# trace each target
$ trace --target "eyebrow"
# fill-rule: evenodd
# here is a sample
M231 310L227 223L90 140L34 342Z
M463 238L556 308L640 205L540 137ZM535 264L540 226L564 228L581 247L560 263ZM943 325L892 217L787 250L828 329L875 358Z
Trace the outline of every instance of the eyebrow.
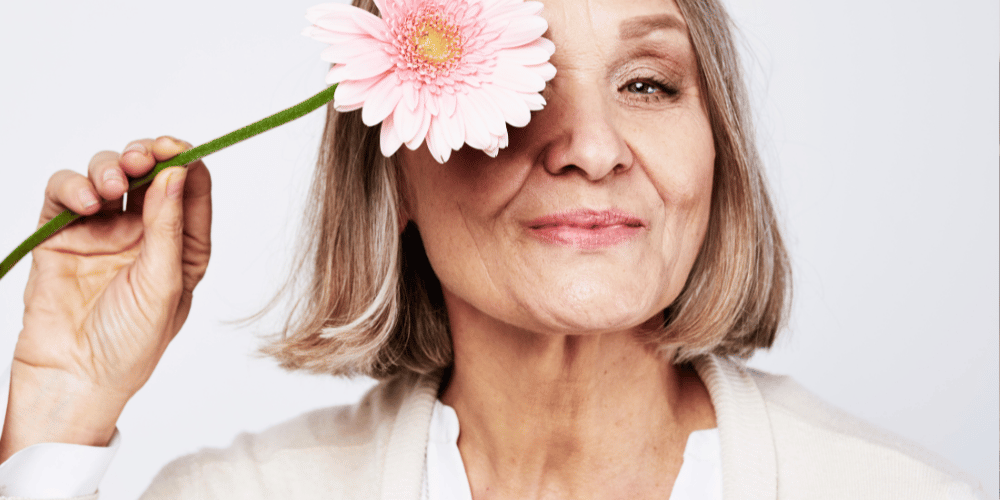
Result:
M642 16L629 19L621 23L619 27L619 38L624 40L643 37L654 31L661 30L676 30L686 34L687 31L684 22L679 18L671 14L660 14L656 15Z

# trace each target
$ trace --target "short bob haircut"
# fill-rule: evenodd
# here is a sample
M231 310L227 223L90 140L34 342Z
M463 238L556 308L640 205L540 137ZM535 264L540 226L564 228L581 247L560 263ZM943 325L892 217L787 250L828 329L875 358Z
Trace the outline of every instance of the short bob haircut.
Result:
M383 379L405 372L427 374L452 364L452 345L440 285L426 257L418 231L411 223L400 233L398 183L401 179L397 160L380 155L378 127L365 127L359 111L338 114L329 107L304 230L304 245L294 279L284 290L296 294L284 330L262 349L286 368L341 375L362 375ZM706 236L683 290L665 311L663 327L644 334L644 340L669 362L680 363L708 353L747 357L759 348L770 348L787 312L791 272L763 175L730 19L718 0L676 0L686 21L696 56L716 149L711 210ZM372 0L355 0L355 5L377 14Z

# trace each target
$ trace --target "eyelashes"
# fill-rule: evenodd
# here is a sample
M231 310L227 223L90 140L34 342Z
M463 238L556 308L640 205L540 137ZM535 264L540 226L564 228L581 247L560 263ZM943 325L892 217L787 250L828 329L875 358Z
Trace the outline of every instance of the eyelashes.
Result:
M612 81L625 82L617 86L617 93L622 101L633 105L653 104L657 103L670 104L684 97L685 92L681 90L683 86L661 76L652 74L644 75L633 72L630 78L624 75L610 77ZM559 86L554 80L548 80L540 94L546 102L553 100L554 87Z
M652 77L631 80L619 87L618 91L625 94L627 99L637 99L648 102L676 98L681 92L673 85L668 82Z

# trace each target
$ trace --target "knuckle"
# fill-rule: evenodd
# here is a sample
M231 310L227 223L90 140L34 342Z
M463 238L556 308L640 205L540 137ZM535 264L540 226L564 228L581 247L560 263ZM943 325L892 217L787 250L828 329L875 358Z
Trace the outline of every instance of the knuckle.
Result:
M111 151L107 150L103 150L95 154L91 157L90 164L91 166L105 162L111 159L117 159L118 153Z
M72 184L72 181L80 175L70 170L60 170L51 176L46 186L46 195L52 198L56 198L59 194Z

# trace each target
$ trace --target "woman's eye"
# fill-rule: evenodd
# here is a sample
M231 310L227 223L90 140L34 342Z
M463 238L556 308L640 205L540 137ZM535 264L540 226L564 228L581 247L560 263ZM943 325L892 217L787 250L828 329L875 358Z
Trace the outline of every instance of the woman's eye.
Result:
M641 81L633 82L626 85L627 91L638 94L653 94L661 90L656 86L650 83Z
M666 84L647 80L636 80L626 84L619 90L645 98L659 98L672 97L677 95L678 91L672 87Z

